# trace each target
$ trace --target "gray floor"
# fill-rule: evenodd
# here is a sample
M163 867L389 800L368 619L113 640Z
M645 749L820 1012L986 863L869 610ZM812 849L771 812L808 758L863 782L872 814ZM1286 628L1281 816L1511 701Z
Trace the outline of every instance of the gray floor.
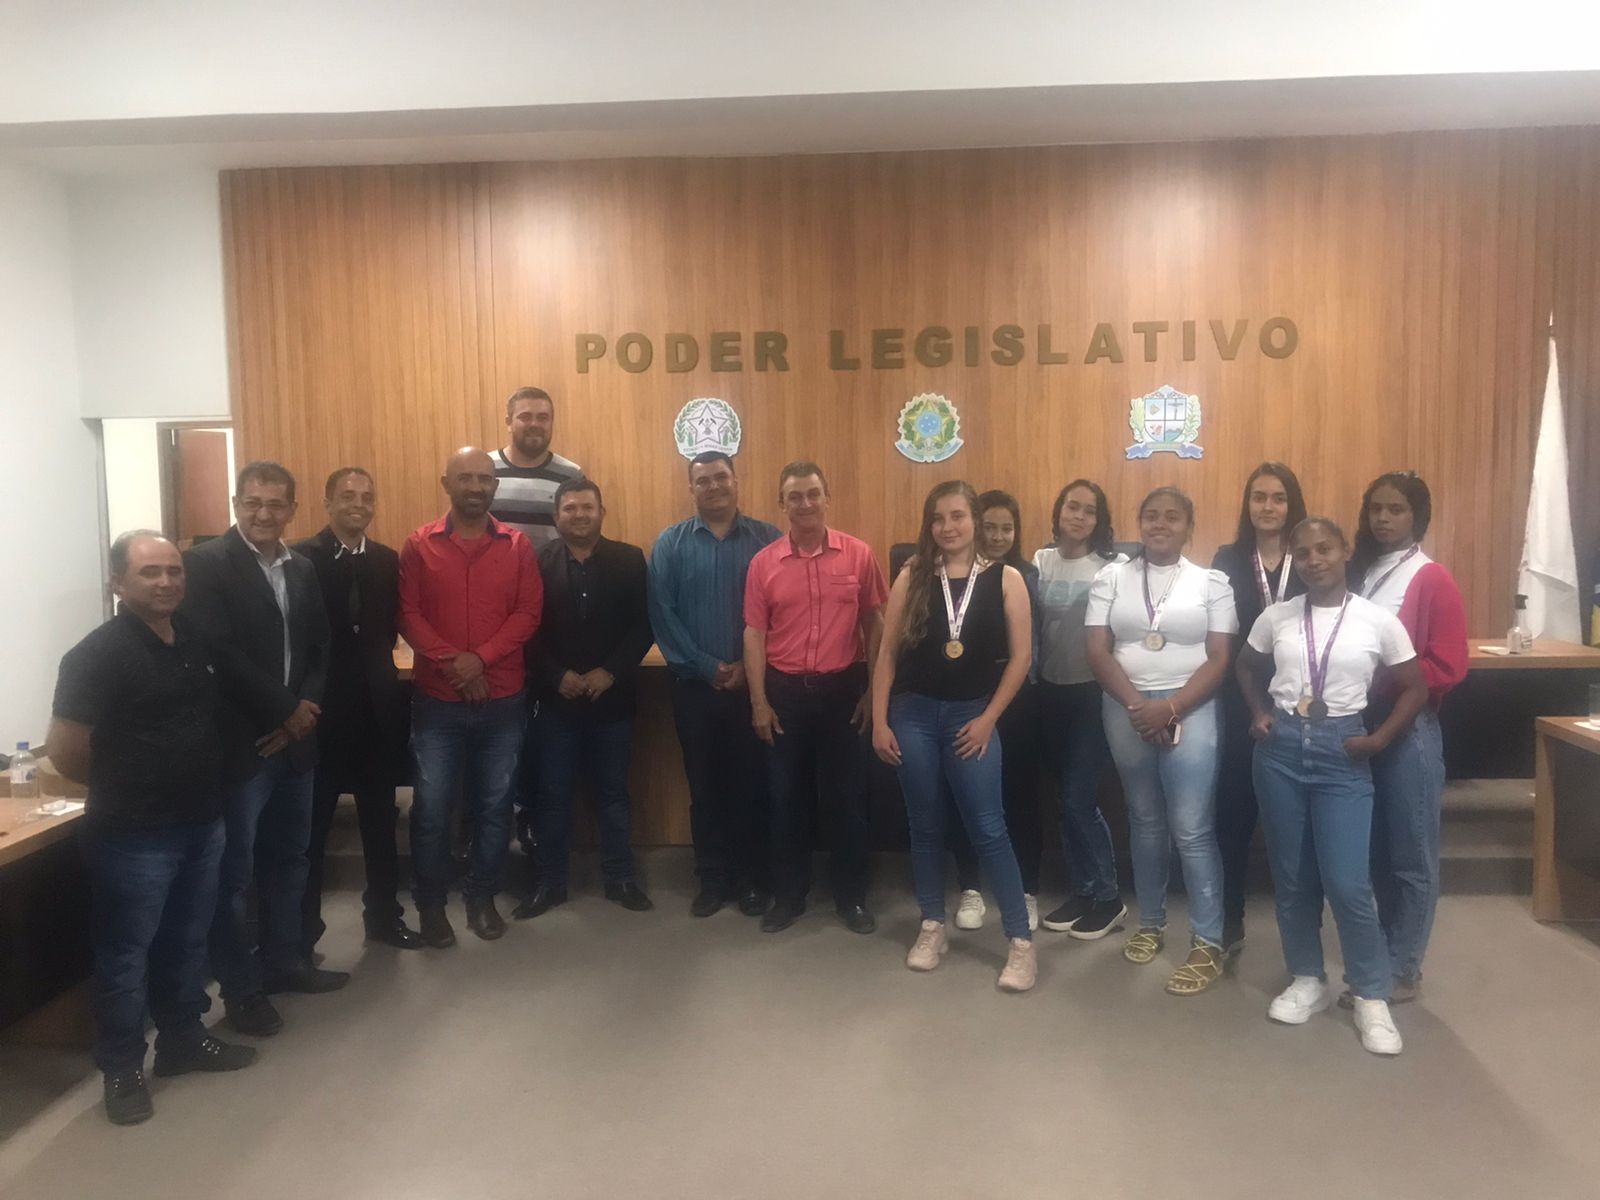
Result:
M1397 1011L1407 1051L1395 1061L1365 1055L1345 1014L1328 1014L1297 1030L1268 1024L1263 1009L1283 980L1268 900L1253 903L1250 946L1236 975L1198 999L1165 996L1163 968L1125 964L1115 939L1086 944L1041 931L1041 983L1021 998L994 990L1003 944L995 913L981 933L958 933L940 971L916 976L901 965L916 917L907 889L887 886L905 860L885 861L877 937L849 935L822 902L788 934L767 937L731 909L703 922L688 918L681 855L652 862L658 911L631 915L589 894L489 945L467 936L454 951L407 953L361 946L355 893L332 898L328 964L355 967L353 984L335 996L284 999L287 1027L241 1075L155 1081L156 1119L132 1130L105 1124L92 1076L21 1116L0 1148L0 1194L9 1200L113 1196L317 1199L787 1197L1274 1197L1585 1197L1599 1196L1600 949L1582 929L1539 927L1513 896L1449 896L1442 905L1424 1002ZM0 1102L15 1106L86 1067L82 1057L12 1050L0 1057Z

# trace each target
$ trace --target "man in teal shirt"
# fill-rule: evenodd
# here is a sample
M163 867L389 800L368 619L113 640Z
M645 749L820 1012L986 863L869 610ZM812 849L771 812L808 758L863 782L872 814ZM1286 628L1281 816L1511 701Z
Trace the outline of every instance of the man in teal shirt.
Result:
M693 916L708 917L734 898L745 915L762 916L771 898L762 837L756 822L765 809L764 748L754 734L742 659L744 582L749 564L756 553L781 535L774 525L742 515L738 507L738 480L730 456L709 450L692 458L687 475L698 515L665 529L656 541L649 563L649 611L655 638L671 670L673 710L691 797L691 828L701 889L690 907Z

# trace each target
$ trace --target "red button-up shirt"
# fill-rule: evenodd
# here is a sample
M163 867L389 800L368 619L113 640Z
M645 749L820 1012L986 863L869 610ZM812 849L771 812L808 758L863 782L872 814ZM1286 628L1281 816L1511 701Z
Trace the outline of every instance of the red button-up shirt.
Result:
M524 687L524 646L539 626L543 600L542 580L530 542L521 532L490 519L484 536L468 540L458 536L448 514L409 535L399 557L399 630L415 652L413 683L420 692L443 701L461 701L461 696L443 674L443 664L464 652L474 652L483 662L491 699L513 695Z
M859 618L883 606L888 592L885 576L869 546L859 539L829 528L825 542L815 553L802 554L788 535L766 546L752 559L747 574L744 607L745 624L766 632L767 663L788 674L821 674L842 671L863 658L864 651L859 634Z

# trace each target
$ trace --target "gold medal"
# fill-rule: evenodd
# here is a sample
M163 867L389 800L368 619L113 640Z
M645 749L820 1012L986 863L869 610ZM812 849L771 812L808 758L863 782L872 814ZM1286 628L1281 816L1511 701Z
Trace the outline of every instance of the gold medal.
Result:
M1299 700L1296 706L1296 713L1303 718L1309 718L1312 714L1312 709L1313 701L1311 695L1302 695Z
M1158 631L1152 629L1144 638L1142 643L1145 648L1153 652L1162 650L1167 642L1165 636Z
M962 642L956 639L951 639L944 644L943 651L946 658L953 660L960 658L964 652L964 646Z

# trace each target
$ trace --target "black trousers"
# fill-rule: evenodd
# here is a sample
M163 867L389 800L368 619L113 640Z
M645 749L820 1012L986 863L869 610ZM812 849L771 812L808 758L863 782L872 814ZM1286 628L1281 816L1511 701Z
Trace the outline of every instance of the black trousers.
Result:
M1258 818L1258 806L1253 780L1253 752L1255 744L1249 733L1250 719L1249 710L1236 684L1230 681L1223 690L1220 767L1216 795L1215 828L1223 869L1223 912L1225 929L1242 928L1249 874L1250 850Z
M1002 797L1007 831L1017 859L1025 894L1038 894L1043 842L1041 806L1039 801L1040 771L1040 719L1038 689L1033 682L1025 682L996 725L1003 752L1002 773ZM977 854L959 817L949 820L949 845L956 862L960 890L979 890L981 874ZM954 813L954 798L946 791L947 807Z
M835 903L841 907L864 903L867 887L870 816L864 739L850 722L856 705L866 690L867 672L863 662L828 675L792 676L768 667L766 674L767 697L784 731L767 754L769 839L774 895L778 901L802 902L811 888L812 820L820 809L829 828L830 864Z
M768 785L763 743L753 733L748 692L715 689L703 680L673 677L671 687L672 708L690 796L690 818L697 873L703 887L732 896L748 887L771 890L766 843Z
M326 929L321 910L326 845L341 794L353 790L366 872L366 885L363 895L364 917L368 927L384 927L400 917L403 911L398 899L399 871L397 844L397 809L394 785L358 778L353 788L345 788L346 773L331 765L318 767L313 788L312 828L307 853L309 871L302 912L303 946L308 955Z

